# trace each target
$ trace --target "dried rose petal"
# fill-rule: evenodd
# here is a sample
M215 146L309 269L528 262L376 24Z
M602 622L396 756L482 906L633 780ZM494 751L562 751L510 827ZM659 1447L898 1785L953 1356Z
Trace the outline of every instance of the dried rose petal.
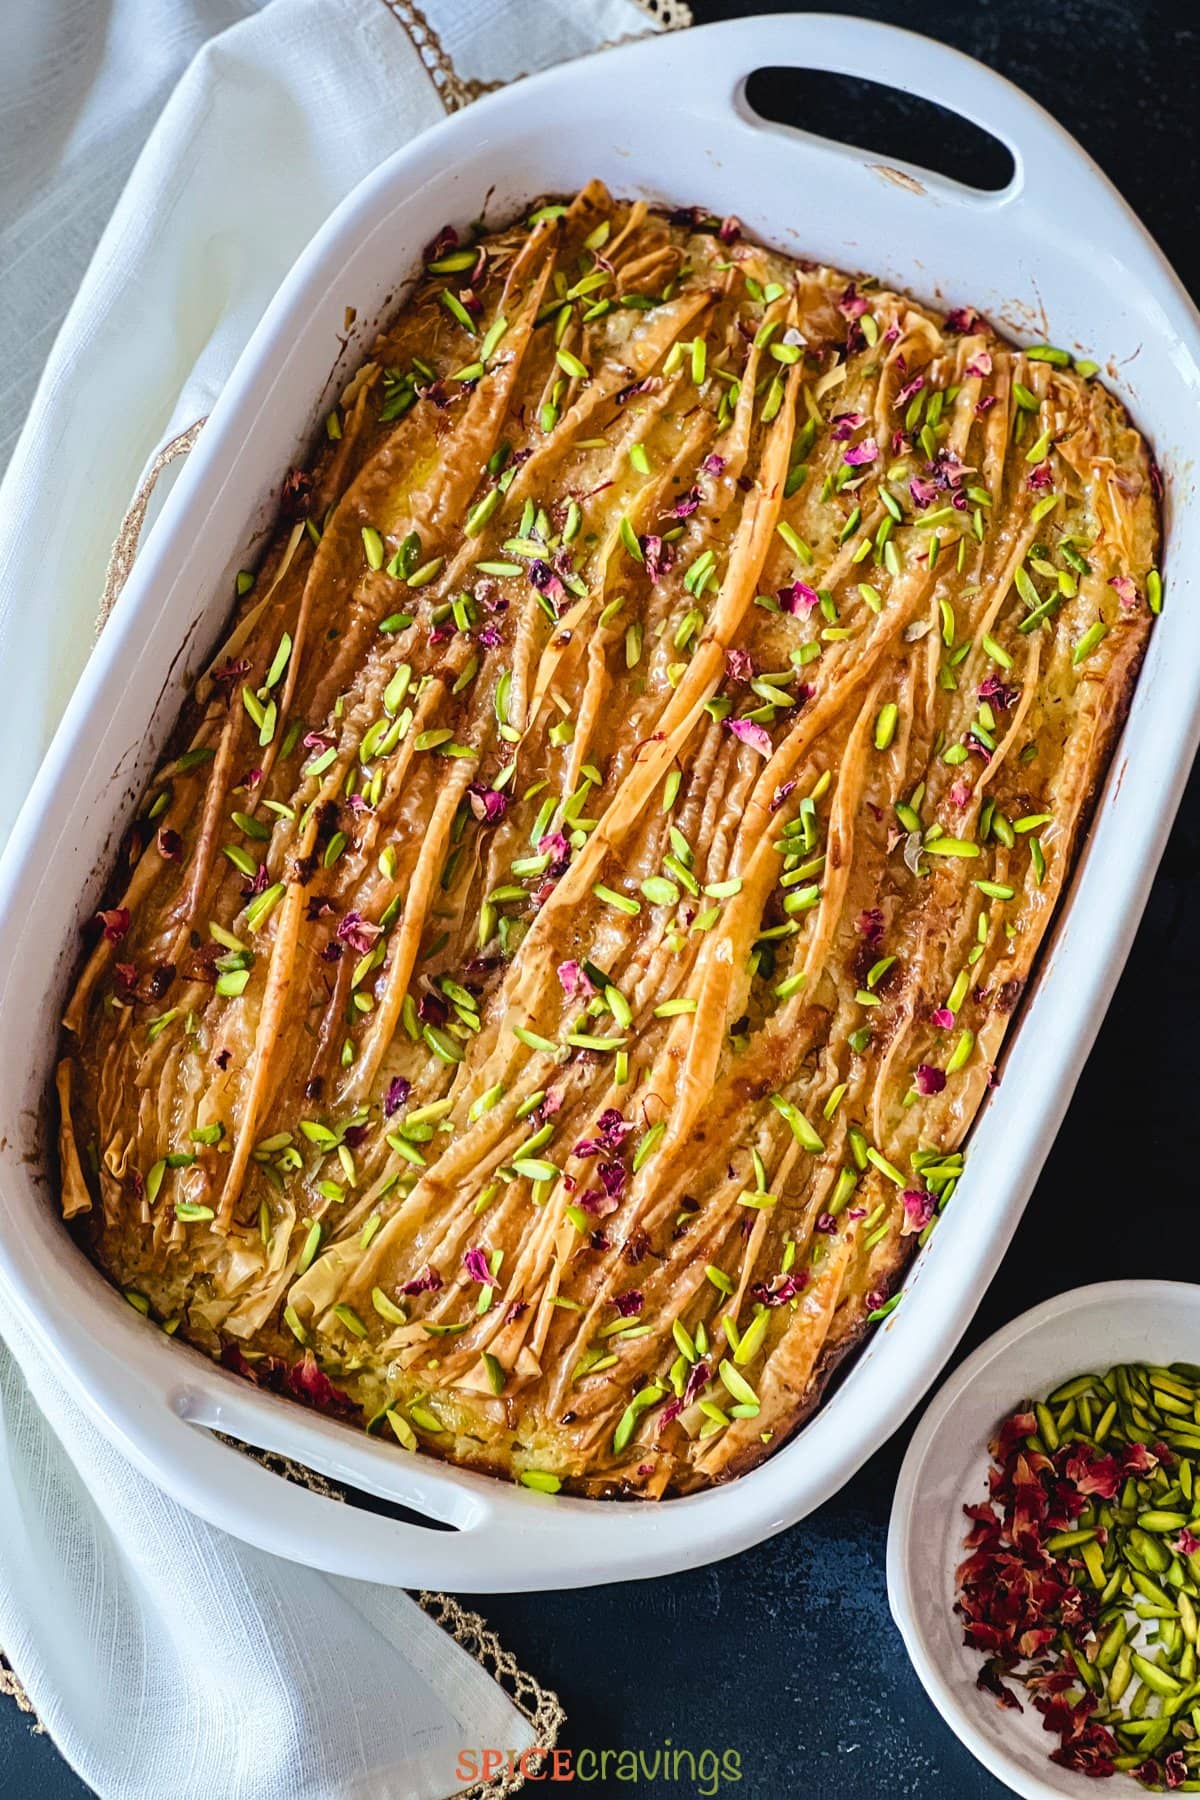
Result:
M336 939L362 955L370 951L382 933L382 929L378 924L365 920L358 911L349 911L338 923L335 933Z
M861 412L854 411L834 415L831 420L829 435L833 441L847 441L853 436L854 432L867 423L867 415Z
M266 1355L248 1358L237 1343L224 1342L221 1348L219 1360L221 1365L256 1385L277 1389L282 1386L286 1375L286 1364L282 1358Z
M115 944L121 942L127 933L131 922L131 914L129 909L124 907L100 910L95 916L103 925L103 935L106 941Z
M502 792L478 782L472 782L467 787L466 794L473 817L479 822L491 825L499 822L506 810L508 802L506 797Z
M441 993L425 990L419 996L417 1002L417 1015L421 1023L439 1026L446 1024L448 1016L448 1004Z
M424 248L422 255L423 261L428 262L437 260L449 251L458 247L459 242L458 233L452 224L444 224L433 239Z
M463 1257L463 1267L469 1279L482 1286L492 1286L492 1279L486 1252L480 1247L473 1247L466 1250Z
M976 1685L980 1690L991 1693L1003 1708L1023 1711L1021 1703L1013 1691L1000 1679L1004 1666L998 1657L988 1658L982 1666L976 1678Z
M437 1292L443 1287L441 1274L429 1264L423 1274L402 1285L400 1292L405 1295L412 1296L428 1292Z
M981 699L993 701L1004 710L1008 710L1017 703L1020 697L1020 688L1010 684L1006 685L994 674L989 674L979 686L978 694Z
M873 437L869 436L846 451L843 458L845 464L852 467L866 466L875 461L879 455L878 445Z
M771 740L764 726L748 719L726 718L725 723L728 730L740 741L756 751L765 758L769 758L772 752Z
M619 1147L634 1129L633 1123L627 1121L618 1109L609 1107L602 1112L597 1123L597 1129L607 1145L614 1149Z
M1082 1445L1066 1462L1066 1474L1081 1494L1106 1499L1114 1499L1121 1485L1123 1472L1115 1456L1108 1454L1096 1454Z
M626 1167L619 1161L601 1161L597 1166L597 1174L606 1193L612 1198L619 1198L623 1192L627 1179Z
M385 1117L390 1118L406 1104L411 1092L411 1083L406 1077L396 1076L390 1082L385 1095L383 1107Z
M565 871L570 861L570 845L564 834L559 830L540 837L537 846L539 854L549 854L552 860L547 871L548 877L557 878Z
M819 603L819 594L808 584L798 579L788 586L778 590L777 597L784 612L794 616L803 616Z
M936 1212L936 1200L934 1195L924 1190L905 1190L902 1195L902 1200L905 1216L902 1228L902 1236L920 1232L931 1222Z
M967 476L971 471L954 450L947 446L940 446L926 466L928 473L939 491L956 493L964 484ZM966 505L965 494L957 497Z
M1189 1770L1182 1750L1177 1749L1166 1756L1163 1762L1163 1770L1168 1790L1175 1790L1182 1786L1189 1776Z
M577 1204L590 1215L601 1218L606 1217L620 1208L618 1199L608 1194L601 1188L591 1188L584 1191L579 1197Z
M884 913L878 907L861 911L856 921L856 927L870 948L879 948L882 944L885 924Z
M557 973L567 998L591 997L597 990L578 960L570 959L558 965Z
M1097 1777L1111 1776L1115 1771L1114 1757L1121 1750L1116 1739L1103 1727L1095 1727L1096 1737L1070 1743L1050 1753L1050 1760L1070 1771Z
M935 1095L943 1091L946 1085L946 1075L942 1069L923 1063L917 1067L915 1081L918 1093L924 1096Z
M658 393L663 385L663 377L650 375L640 381L628 384L617 392L614 397L614 403L620 405L627 403L629 399L638 395ZM526 451L522 454L526 456L530 453Z
M894 404L897 409L904 407L925 387L925 378L924 374L918 374L905 383L897 392Z
M783 1306L799 1295L807 1284L809 1276L807 1268L785 1274L777 1274L768 1281L752 1284L751 1297L771 1308Z
M530 583L552 603L556 610L566 597L566 590L560 578L546 561L540 559L535 559L528 565L527 574Z
M289 1367L286 1378L287 1389L294 1398L318 1410L338 1414L355 1414L360 1410L357 1403L344 1391L336 1387L320 1368L312 1351L306 1351L303 1358Z
M312 475L302 469L294 467L288 471L281 488L280 509L286 519L296 521L304 519L308 511L314 484Z
M1123 1459L1123 1473L1140 1476L1151 1474L1162 1459L1163 1446L1156 1446L1153 1451L1143 1443L1138 1442L1129 1446Z
M1037 1432L1037 1422L1033 1411L1023 1410L1011 1415L1004 1421L996 1438L990 1446L993 1455L1000 1464L1007 1463L1016 1449Z
M674 546L665 542L661 535L647 534L639 538L647 573L651 582L656 583L662 579L674 565L675 557Z

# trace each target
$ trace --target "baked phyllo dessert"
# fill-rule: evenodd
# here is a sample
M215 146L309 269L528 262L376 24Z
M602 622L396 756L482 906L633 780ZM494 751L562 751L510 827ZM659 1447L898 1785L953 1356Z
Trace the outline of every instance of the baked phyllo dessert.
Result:
M259 1382L429 1453L553 1491L660 1497L744 1472L795 1430L839 1358L889 1306L901 1269L953 1196L967 1134L1065 882L1161 599L1154 472L1144 444L1091 366L1051 347L1017 350L967 307L944 315L875 283L776 255L700 209L664 214L593 187L493 235L440 234L407 301L328 416L319 450L283 482L280 525L257 569L240 577L233 620L140 807L66 1017L59 1085L63 1209L103 1270L149 1318Z

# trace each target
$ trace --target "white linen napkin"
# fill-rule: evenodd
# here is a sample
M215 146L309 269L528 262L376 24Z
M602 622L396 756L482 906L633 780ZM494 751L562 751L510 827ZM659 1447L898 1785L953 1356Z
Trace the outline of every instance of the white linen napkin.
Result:
M65 1757L105 1800L301 1800L440 1800L463 1786L453 1773L459 1751L468 1746L531 1747L535 1734L498 1684L407 1596L392 1589L318 1574L239 1543L179 1507L130 1467L97 1430L12 1321L4 1321L11 1355L0 1355L0 1514L6 1523L0 1577L0 1639L36 1710Z
M0 92L0 327L8 417L26 392L103 213L181 62L204 42L149 135L55 341L0 489L0 666L7 674L1 732L1 844L90 650L107 558L133 492L165 440L206 414L285 270L338 199L388 153L488 85L688 15L675 0L473 0L114 0L43 0L8 19ZM534 1734L500 1688L412 1602L393 1590L318 1575L246 1547L188 1515L127 1466L90 1423L12 1318L0 1318L0 1518L0 1643L65 1757L105 1800L437 1800L459 1789L454 1760L465 1744L527 1748Z

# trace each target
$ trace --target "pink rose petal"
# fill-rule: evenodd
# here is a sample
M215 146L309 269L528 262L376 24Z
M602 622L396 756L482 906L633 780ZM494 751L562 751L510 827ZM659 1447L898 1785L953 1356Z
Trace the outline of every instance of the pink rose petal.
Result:
M752 748L765 758L769 758L772 752L771 740L764 726L756 722L746 719L728 718L725 722L728 729L741 742Z

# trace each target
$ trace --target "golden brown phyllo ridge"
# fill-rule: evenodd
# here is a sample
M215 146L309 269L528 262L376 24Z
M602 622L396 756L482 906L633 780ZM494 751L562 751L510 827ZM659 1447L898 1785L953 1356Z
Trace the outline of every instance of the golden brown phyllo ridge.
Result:
M149 787L64 1025L62 1199L98 1263L150 1317L258 1380L420 1449L545 1487L658 1496L742 1472L787 1437L953 1193L966 1134L1062 888L1159 602L1152 466L1121 405L1062 352L1019 352L966 309L944 318L903 295L771 253L699 211L666 216L593 187L496 235L430 245L418 286L344 392L309 468L287 477L280 525L181 724L176 754Z

